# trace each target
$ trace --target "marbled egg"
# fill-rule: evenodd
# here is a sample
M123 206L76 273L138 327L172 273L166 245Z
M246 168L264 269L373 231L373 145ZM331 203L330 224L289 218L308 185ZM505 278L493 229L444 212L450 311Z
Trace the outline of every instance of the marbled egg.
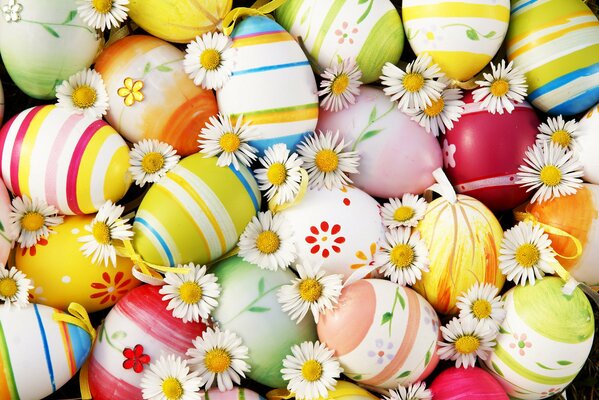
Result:
M9 219L11 200L8 192L2 180L0 180L0 264L5 265L12 247L15 232L12 228L12 225Z
M435 400L462 400L466 399L471 400L508 400L509 398L502 386L493 376L484 370L477 367L463 368L450 367L439 374L432 382L429 388L431 391Z
M597 157L595 150L599 148L599 103L590 109L580 121L578 129L578 136L576 139L578 146L576 150L584 169L584 180L590 183L599 184L599 157Z

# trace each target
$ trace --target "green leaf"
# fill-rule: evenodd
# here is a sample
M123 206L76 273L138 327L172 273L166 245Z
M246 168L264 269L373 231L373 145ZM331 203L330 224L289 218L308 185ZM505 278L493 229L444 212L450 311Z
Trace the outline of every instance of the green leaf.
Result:
M429 363L431 358L431 350L430 348L426 354L425 358L425 362L424 364L426 367Z
M338 64L342 64L343 62L343 58L338 54L337 53L337 58Z
M3 225L1 221L0 222L0 230L4 231L5 230Z
M572 363L572 362L565 360L561 360L557 361L558 364L564 366L571 365Z
M43 24L42 23L42 27L49 33L53 36L57 38L60 38L60 36L54 29L47 25Z
M398 299L403 309L405 310L405 301L404 299L399 292L398 288L397 290L396 288L396 296Z
M479 36L477 32L477 31L472 28L471 28L466 31L466 33L467 37L471 40L476 41L480 40Z
M492 367L495 371L498 374L503 377L504 377L504 375L497 365L496 366L495 362L492 362Z
M376 130L371 130L363 134L360 140L361 141L363 141L375 136L383 130L381 129L374 129Z
M489 39L495 36L496 34L496 32L495 31L491 31L485 35L484 36L484 37Z
M367 2L369 0L359 0L358 3L359 4L363 4Z
M172 68L169 67L164 65L159 65L161 66L156 67L157 70L161 72L168 72L172 71Z
M397 378L404 378L410 375L411 371L404 371L404 372L400 374Z
M555 370L552 368L548 367L544 365L539 362L536 362L537 365L541 368L548 370Z
M148 62L145 64L144 71L144 75L150 72L151 68L152 67L150 62Z
M300 24L303 25L305 22L309 14L310 8L307 8L307 9L302 16L300 20Z
M267 312L270 311L270 308L266 307L252 306L254 307L250 307L249 310L250 312L261 313Z
M369 118L368 125L370 126L371 124L375 122L377 115L377 111L376 104L371 111L370 116L369 114Z
M381 324L382 325L383 325L390 322L392 319L393 318L393 314L390 312L385 312L382 317Z
M264 277L261 277L261 278L258 283L258 289L259 295L263 295L265 290L265 282Z
M503 328L503 326L500 326L499 329L499 333L504 334L511 334L508 331Z
M355 380L359 380L362 379L362 375L360 374L356 375L351 379Z
M360 18L357 20L357 24L360 24L369 14L372 8L373 2L375 0L370 0L370 2L367 8Z
M111 336L111 340L119 340L123 339L127 337L127 333L123 331L115 331Z
M68 15L66 19L62 24L67 24L73 20L76 16L77 14L77 10L71 10Z

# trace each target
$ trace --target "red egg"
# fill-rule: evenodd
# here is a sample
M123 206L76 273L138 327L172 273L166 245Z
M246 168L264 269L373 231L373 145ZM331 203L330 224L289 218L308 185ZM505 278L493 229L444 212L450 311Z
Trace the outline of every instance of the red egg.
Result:
M451 367L438 375L431 384L430 389L435 400L461 400L465 399L472 400L508 400L509 398L499 382L494 379L492 375L480 368L459 368Z

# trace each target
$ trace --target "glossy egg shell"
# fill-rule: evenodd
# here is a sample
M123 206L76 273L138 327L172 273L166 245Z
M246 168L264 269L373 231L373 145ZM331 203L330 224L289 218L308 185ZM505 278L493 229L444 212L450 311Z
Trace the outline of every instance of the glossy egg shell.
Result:
M474 400L486 400L490 399L497 400L508 400L509 398L501 385L494 377L484 370L478 367L462 368L450 367L439 374L432 382L429 388L431 391L435 400L461 400L465 399Z
M584 180L589 183L599 184L599 157L596 157L595 149L599 148L599 104L593 107L581 118L578 130L578 136L576 140L578 144L577 153L584 169Z
M202 392L202 394L206 400L265 400L262 396L255 392L249 389L240 387L235 387L231 390L221 392L218 388L214 387L206 392Z
M11 202L9 194L1 179L0 181L0 264L6 265L7 260L13 244L14 232L9 218Z

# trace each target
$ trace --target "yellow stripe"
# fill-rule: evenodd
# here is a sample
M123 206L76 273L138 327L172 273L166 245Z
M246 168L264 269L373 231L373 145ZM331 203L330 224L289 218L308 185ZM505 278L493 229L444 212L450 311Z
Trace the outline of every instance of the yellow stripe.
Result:
M40 128L47 116L55 107L47 106L39 110L32 120L23 139L19 161L19 174L18 178L20 190L23 195L31 196L29 189L29 181L31 166L31 164L39 160L32 160L32 155L37 138L40 132ZM44 173L44 171L36 171L36 173Z
M112 158L110 161L108 170L109 172L104 180L104 185L103 189L104 193L104 198L112 200L114 202L119 201L127 192L131 182L131 178L128 171L129 165L129 148L125 145L121 145L114 153ZM112 177L123 177L124 175L125 179L109 179ZM118 134L113 130L111 129L113 134Z
M270 34L266 34L247 38L234 39L234 42L232 46L236 48L241 47L256 45L267 44L271 43L289 41L293 41L293 39L288 32L284 31L285 32L278 32Z
M77 175L77 184L76 188L77 192L77 201L82 212L87 213L94 212L95 208L93 202L91 194L92 188L91 189L92 176L98 155L102 147L109 135L112 131L111 127L106 125L101 128L92 136L83 153L83 154ZM111 182L113 185L115 182Z
M526 32L520 34L515 36L511 36L507 42L508 49L509 48L514 45L518 42L533 34L545 29L553 27L557 25L564 25L568 23L570 19L586 16L587 18L589 15L588 11L577 11L579 12L572 13L568 15L564 15L555 20L552 20L541 25L537 26L532 29L529 29L529 25L525 25L527 26Z
M445 2L439 4L408 7L403 7L402 12L404 21L423 18L447 18L451 17L460 18L483 18L497 20L503 22L508 22L510 17L510 8L500 5L493 5L477 4L461 2Z
M283 111L275 111L267 113L254 115L244 114L244 119L252 122L252 124L269 124L291 122L309 120L318 118L318 107L315 106L311 108L295 110ZM238 116L231 116L232 123L236 123Z

